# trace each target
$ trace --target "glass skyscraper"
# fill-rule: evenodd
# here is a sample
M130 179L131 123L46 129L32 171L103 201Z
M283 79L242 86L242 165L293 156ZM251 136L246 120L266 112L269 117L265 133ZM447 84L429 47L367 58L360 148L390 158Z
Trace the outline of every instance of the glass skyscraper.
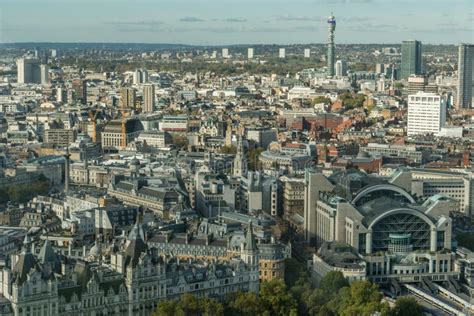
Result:
M420 41L413 40L409 41L402 41L402 53L401 74L401 78L404 79L408 78L411 75L417 75L422 74L422 45Z
M473 82L474 70L474 45L464 44L459 45L458 66L458 80L457 91L456 106L459 108L472 108L472 100L474 88Z

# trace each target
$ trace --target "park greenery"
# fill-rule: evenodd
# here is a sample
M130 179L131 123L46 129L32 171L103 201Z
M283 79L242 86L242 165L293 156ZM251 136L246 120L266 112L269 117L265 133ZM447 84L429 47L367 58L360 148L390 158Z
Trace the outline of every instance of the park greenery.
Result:
M50 188L50 182L42 173L37 180L27 184L0 187L0 203L5 203L10 201L14 203L24 203L29 201L38 195L47 194Z
M221 147L220 152L223 154L230 154L235 155L237 152L237 147L233 145L229 145L231 146L225 146Z
M323 96L318 96L311 101L311 105L315 106L314 105L323 103L325 105L330 105L332 102L330 98Z
M339 100L343 101L344 109L347 110L355 108L359 108L363 106L365 99L366 98L364 94L354 94L350 92L344 92L338 96Z
M252 171L256 171L259 170L259 158L260 154L264 151L264 149L260 147L256 147L258 148L253 148L247 151L247 162L248 170Z
M376 314L390 316L420 316L424 314L422 308L413 298L403 297L397 300L393 308L383 301L383 297L379 290L378 286L368 281L355 281L349 284L341 272L332 271L321 279L317 287L311 283L309 274L303 264L294 259L288 259L286 265L285 280L274 280L261 283L259 293L241 292L230 294L224 302L206 298L197 299L192 294L184 294L178 301L163 301L158 304L155 314L167 316L178 315L204 316L210 315L214 316L227 315L252 316L258 315L273 316L302 315L311 315L334 316L338 315L357 316L367 316Z
M173 143L178 149L182 150L186 148L188 146L189 142L186 136L186 135L181 134L177 133L173 133L175 134L172 134L172 141Z

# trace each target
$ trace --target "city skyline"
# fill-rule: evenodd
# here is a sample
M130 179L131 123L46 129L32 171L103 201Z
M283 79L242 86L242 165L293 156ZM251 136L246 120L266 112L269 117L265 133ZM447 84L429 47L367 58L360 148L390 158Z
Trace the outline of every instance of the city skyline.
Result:
M336 44L357 43L393 43L408 39L416 39L428 44L454 44L473 41L474 6L467 0L443 1L439 0L433 1L422 0L415 3L407 0L330 0L318 1L300 0L293 2L291 7L286 2L262 0L256 3L245 0L235 4L230 1L202 0L199 4L186 0L157 2L148 0L141 0L131 3L125 0L108 0L97 3L90 0L79 1L75 0L62 1L54 0L5 0L0 8L0 43L29 42L82 42L167 43L199 45L268 44L327 43L327 17L333 12L338 21ZM425 10L429 1L430 11Z

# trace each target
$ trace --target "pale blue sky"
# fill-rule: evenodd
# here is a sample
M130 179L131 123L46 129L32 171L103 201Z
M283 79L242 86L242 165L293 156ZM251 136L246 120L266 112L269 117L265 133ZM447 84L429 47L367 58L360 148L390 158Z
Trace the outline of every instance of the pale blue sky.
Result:
M474 42L474 0L266 0L59 0L0 0L0 42L50 41L55 42L131 42L196 44L200 45L317 43L326 42L327 28L325 20L332 11L337 18L336 43L396 43L406 39L418 39L426 43L439 43L456 44L460 42Z

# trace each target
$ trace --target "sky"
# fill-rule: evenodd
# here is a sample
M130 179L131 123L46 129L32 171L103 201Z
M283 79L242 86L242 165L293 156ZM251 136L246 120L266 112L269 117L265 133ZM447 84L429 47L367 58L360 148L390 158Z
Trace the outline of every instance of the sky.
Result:
M169 43L203 45L257 44L294 44L325 43L327 39L327 17L333 12L337 21L335 43L396 43L409 39L415 39L432 44L457 44L461 42L474 43L474 0L238 0L31 0L0 0L0 43L21 42L95 42L134 43Z

